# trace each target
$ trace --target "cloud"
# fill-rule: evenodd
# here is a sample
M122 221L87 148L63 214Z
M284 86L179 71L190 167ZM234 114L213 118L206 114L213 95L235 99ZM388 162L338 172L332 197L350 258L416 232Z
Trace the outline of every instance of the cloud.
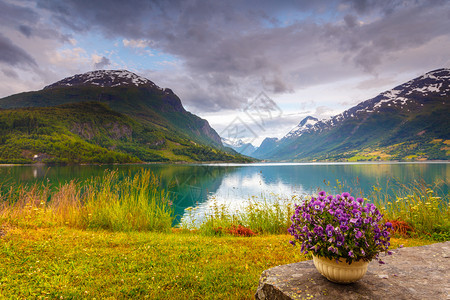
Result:
M151 43L152 42L142 39L137 40L133 39L129 40L127 39L123 39L122 41L124 46L126 47L137 48L145 48L150 47Z
M177 59L176 65L165 64L163 70L139 70L151 79L175 90L189 107L197 111L215 111L223 109L241 109L262 90L275 97L328 83L338 82L344 78L348 79L369 76L376 77L385 72L400 70L407 72L425 72L443 62L448 62L448 49L436 45L449 45L450 2L430 0L393 0L291 1L259 1L253 0L238 2L223 1L141 0L120 1L102 0L95 1L75 0L38 0L13 3L0 2L1 24L16 31L24 38L31 39L37 37L69 43L74 34L78 39L90 32L103 35L106 39L117 40L125 47L140 55L167 54ZM122 63L118 57L109 55L93 62L89 53L64 52L59 51L59 65L64 61L85 66L103 67ZM433 60L423 56L428 50L434 54ZM358 88L369 88L370 80Z
M13 70L12 69L4 68L5 69L1 69L2 73L7 77L15 79L18 79L19 77L17 73Z
M104 56L93 55L94 67L94 69L102 69L111 64L111 61L107 58Z
M26 51L21 48L17 46L8 38L4 36L0 32L0 61L8 65L13 66L37 67L37 63Z
M135 51L140 55L143 55L154 56L154 55L151 50L147 49L151 46L152 42L147 40L141 39L137 40L133 39L129 40L127 39L123 39L122 42L125 47L133 49Z

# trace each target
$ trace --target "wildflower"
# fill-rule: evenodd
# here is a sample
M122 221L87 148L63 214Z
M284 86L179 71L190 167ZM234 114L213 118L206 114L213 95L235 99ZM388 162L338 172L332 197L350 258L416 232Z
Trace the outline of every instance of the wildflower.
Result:
M302 243L301 252L306 254L309 250L333 259L343 258L351 261L363 259L370 260L374 258L379 260L378 254L382 252L388 253L389 241L390 238L388 229L392 227L391 223L381 223L382 215L373 203L367 203L363 205L365 199L361 198L354 199L349 193L343 193L335 197L329 196L327 198L326 193L320 193L317 198L311 196L311 201L307 201L296 207L295 212L291 219L293 223L288 232L295 238L290 244Z
M314 233L318 235L319 236L323 236L323 228L320 226L318 226L314 228Z
M329 237L333 236L334 231L334 227L330 224L329 224L326 226L326 230L325 230L328 237Z
M321 204L323 204L319 201L316 201L314 204L314 209L317 210L321 210L322 206Z
M340 228L343 232L350 230L349 229L349 227L345 225L341 225Z

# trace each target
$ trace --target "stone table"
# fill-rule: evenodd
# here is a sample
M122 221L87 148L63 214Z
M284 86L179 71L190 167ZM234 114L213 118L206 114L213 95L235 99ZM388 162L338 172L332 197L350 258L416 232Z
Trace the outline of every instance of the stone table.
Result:
M366 275L358 282L346 285L338 284L329 281L316 270L312 260L274 267L263 272L261 276L255 298L260 300L265 299L401 299L443 299L450 300L450 241L419 247L401 248L395 249L392 256L380 255L386 264L380 265L376 260L370 263Z

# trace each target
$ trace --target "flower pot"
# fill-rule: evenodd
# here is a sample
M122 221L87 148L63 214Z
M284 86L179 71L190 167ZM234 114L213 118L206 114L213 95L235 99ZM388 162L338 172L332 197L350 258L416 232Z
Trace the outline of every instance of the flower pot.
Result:
M313 261L316 268L322 275L332 282L345 284L352 283L357 281L363 277L367 271L368 266L369 262L362 260L354 262L350 264L346 263L344 259L340 259L338 264L335 260L331 260L327 258L313 255Z

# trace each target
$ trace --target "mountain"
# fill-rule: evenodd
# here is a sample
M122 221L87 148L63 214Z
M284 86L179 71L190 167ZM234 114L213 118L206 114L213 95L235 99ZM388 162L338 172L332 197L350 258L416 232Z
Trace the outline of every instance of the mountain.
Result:
M259 159L263 159L269 157L270 153L278 146L279 140L278 138L265 138L259 147L252 153L252 157L258 158Z
M378 160L432 160L441 159L448 160L450 153L450 122L448 117L450 113L450 69L437 69L380 94L326 120L320 120L310 117L305 118L301 123L280 140L272 144L270 150L254 157L273 160L292 160L296 161L327 160L337 161Z
M246 143L240 139L234 141L230 139L222 138L221 140L223 145L230 148L243 155L250 156L252 156L253 153L257 148L250 143Z
M72 76L47 86L42 90L17 94L0 99L0 162L30 162L34 161L87 163L158 161L245 161L248 160L222 145L220 137L207 121L185 110L178 96L169 89L162 89L151 81L126 70L100 70Z
M288 138L293 137L300 136L304 133L302 132L307 132L314 127L314 125L318 123L319 121L318 119L311 116L309 116L305 118L294 128L284 137Z

